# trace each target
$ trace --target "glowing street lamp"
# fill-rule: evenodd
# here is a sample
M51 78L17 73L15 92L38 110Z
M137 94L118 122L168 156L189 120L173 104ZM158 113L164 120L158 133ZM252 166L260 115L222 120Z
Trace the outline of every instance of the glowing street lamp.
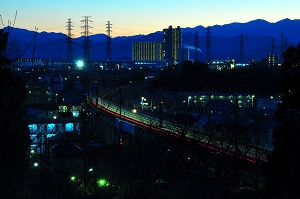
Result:
M187 103L188 105L189 106L191 98L193 97L189 96L188 97Z
M254 101L255 95L252 95L252 107L254 107Z
M142 109L143 111L144 101L146 101L146 98L142 97L141 96L141 101Z

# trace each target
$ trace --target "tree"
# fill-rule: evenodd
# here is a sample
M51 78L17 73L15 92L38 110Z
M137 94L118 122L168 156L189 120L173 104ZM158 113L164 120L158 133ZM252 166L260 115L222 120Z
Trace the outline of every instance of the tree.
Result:
M7 66L11 61L5 56L9 34L1 29L0 32L0 177L1 175L0 184L0 197L9 198L19 198L26 185L27 180L26 179L29 166L29 160L30 140L28 126L26 122L23 119L25 112L23 105L23 101L25 100L25 83L19 78L15 77L11 71Z
M266 198L299 198L300 192L299 188L300 184L299 177L300 179L300 142L300 122L300 110L299 112L300 104L300 42L297 47L293 46L289 47L283 54L284 61L282 65L281 72L283 79L281 83L281 88L283 96L282 99L282 103L278 105L277 111L275 113L275 117L278 121L278 125L273 130L274 149L268 159L268 163L262 166L263 175L265 178L265 184L262 191Z

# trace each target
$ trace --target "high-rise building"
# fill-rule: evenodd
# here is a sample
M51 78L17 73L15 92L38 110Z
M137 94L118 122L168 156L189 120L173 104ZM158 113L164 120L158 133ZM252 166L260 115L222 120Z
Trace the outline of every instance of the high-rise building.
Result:
M180 26L176 26L178 27L173 29L170 25L168 29L163 29L163 60L169 65L177 64L178 62L178 49L182 48L182 32Z
M269 53L267 58L268 62L268 67L274 67L278 66L278 55L270 54Z
M132 60L139 61L162 61L162 43L157 41L153 42L133 42L132 45Z

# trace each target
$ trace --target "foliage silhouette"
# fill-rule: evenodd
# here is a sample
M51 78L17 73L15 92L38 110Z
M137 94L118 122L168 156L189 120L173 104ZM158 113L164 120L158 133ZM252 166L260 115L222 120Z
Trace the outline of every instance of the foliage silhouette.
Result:
M299 179L300 175L299 169L300 165L300 150L299 146L300 134L299 135L300 129L299 123L300 119L300 111L299 113L300 103L300 42L297 47L293 46L289 47L286 52L283 53L283 57L284 61L282 65L281 72L283 79L281 83L281 90L283 95L281 104L279 104L275 114L278 124L273 131L274 149L272 153L268 158L269 162L262 166L262 173L265 178L265 182L263 190L262 189L265 198L299 198L300 194L300 190L299 189L300 183Z
M0 197L9 198L18 198L22 195L22 191L26 188L27 177L29 166L29 155L30 143L29 132L27 124L23 118L25 111L23 104L25 97L26 90L25 89L25 85L21 78L16 78L7 66L10 62L10 61L5 55L7 44L9 34L1 29L0 32L0 160L1 158L0 165Z

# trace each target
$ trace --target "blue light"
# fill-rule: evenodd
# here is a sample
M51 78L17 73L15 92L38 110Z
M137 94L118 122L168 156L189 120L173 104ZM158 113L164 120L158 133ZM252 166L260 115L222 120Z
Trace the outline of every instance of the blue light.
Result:
M82 67L83 69L84 64L85 63L81 60L78 60L76 63L77 67L81 69Z

